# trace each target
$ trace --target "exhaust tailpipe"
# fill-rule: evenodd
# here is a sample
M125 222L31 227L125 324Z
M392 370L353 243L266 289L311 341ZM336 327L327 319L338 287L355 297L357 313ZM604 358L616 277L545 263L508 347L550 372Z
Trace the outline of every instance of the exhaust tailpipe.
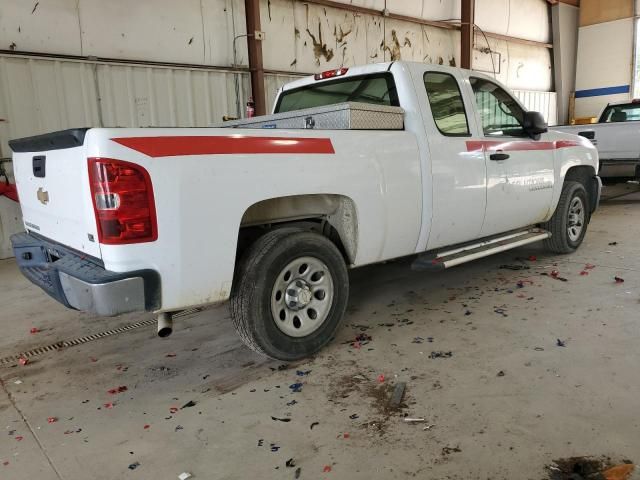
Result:
M163 338L167 337L172 334L173 328L173 323L172 314L167 312L159 314L157 321L157 332L159 337Z

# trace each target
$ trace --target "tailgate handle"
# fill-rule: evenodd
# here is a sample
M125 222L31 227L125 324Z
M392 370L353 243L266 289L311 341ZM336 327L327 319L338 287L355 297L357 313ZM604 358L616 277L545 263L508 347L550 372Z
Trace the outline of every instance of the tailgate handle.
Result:
M33 176L40 178L44 178L46 172L45 168L46 164L46 156L42 155L34 156L32 160L33 170Z

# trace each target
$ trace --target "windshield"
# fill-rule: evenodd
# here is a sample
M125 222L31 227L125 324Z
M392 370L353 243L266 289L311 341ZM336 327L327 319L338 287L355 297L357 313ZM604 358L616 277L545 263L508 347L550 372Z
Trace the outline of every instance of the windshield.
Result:
M391 73L386 72L380 74L349 77L310 85L286 91L281 94L275 109L275 113L279 113L346 102L359 102L371 104L391 106L399 106L395 84Z
M630 104L614 105L608 106L601 115L599 122L602 123L625 122L632 121L640 121L640 103L628 103Z

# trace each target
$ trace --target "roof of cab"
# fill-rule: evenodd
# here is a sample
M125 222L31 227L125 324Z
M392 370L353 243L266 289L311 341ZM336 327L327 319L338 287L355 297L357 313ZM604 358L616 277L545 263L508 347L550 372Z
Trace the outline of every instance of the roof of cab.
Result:
M388 71L391 66L394 62L386 62L384 63L377 63L358 66L348 67L348 72L341 78L352 76L370 74ZM305 86L313 83L334 80L336 77L324 80L315 80L314 75L309 75L288 83L284 86L283 90L289 90Z
M365 65L348 67L348 72L344 75L340 77L333 77L321 80L316 80L313 75L306 76L294 81L288 83L283 86L281 91L285 91L302 87L312 84L334 80L337 78L346 78L352 76L371 74L389 71L394 64L419 65L425 65L425 63L419 62L396 61L369 64ZM463 71L461 68L441 65L437 65L439 70L448 71L452 73ZM474 76L482 77L491 79L491 77L480 72L474 72Z
M612 106L625 105L635 103L640 103L640 99L628 99L630 100L617 101L613 102L609 102L606 106Z

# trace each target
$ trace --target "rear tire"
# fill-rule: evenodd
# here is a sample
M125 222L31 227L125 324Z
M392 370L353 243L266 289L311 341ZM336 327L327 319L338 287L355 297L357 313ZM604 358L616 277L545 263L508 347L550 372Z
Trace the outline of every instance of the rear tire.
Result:
M236 279L232 290L230 307L232 320L239 335L247 346L257 352L278 360L293 361L307 357L319 351L332 339L341 322L347 305L349 288L346 264L340 252L331 241L319 234L293 229L278 229L263 235L244 254L237 268Z
M585 236L590 217L590 208L588 196L585 188L581 183L573 181L566 181L563 186L560 198L555 212L550 220L541 226L551 232L552 236L544 241L545 248L555 253L565 254L574 252L581 244Z

